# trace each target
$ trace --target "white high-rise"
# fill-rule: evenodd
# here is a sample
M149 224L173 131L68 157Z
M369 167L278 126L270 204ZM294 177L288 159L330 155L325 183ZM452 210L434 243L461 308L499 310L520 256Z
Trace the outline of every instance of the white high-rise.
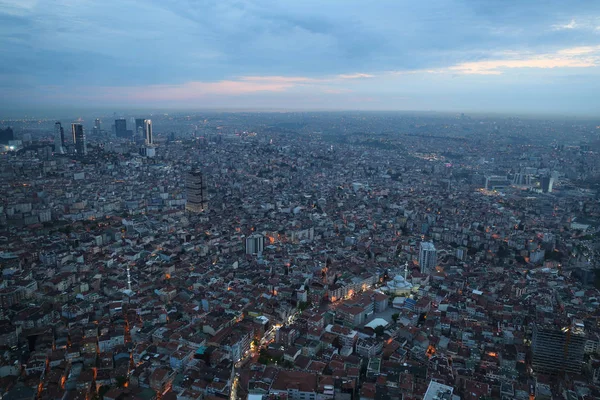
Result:
M143 123L145 142L146 145L152 145L153 143L152 122L150 119L145 119Z
M56 122L55 124L54 133L54 150L55 154L64 154L65 150L63 146L64 138L64 131L60 122Z
M432 271L436 267L437 263L437 252L435 247L432 242L421 242L420 247L419 260L419 264L421 273L428 273Z
M246 238L245 242L245 246L246 254L253 255L262 254L264 247L264 236L260 234L255 234Z

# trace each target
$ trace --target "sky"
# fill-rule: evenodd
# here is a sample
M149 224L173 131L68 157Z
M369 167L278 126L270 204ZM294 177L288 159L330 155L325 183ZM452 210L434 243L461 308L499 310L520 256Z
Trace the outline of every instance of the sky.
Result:
M0 0L0 108L7 110L78 107L219 109L230 108L309 110L403 110L481 112L554 113L600 115L600 1L560 0L375 0Z

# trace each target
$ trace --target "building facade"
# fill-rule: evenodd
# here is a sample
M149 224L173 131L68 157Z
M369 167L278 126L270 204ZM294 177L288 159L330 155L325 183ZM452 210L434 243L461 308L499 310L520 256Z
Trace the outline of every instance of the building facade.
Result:
M77 155L86 155L87 153L86 139L82 125L77 123L72 123L72 132L73 142L75 147L75 151Z
M432 242L421 242L420 246L419 259L419 264L421 273L427 273L432 271L436 267L437 263L437 250Z
M151 145L155 142L153 142L152 121L149 119L145 119L143 122L144 136L146 146L147 145Z
M64 130L60 122L56 122L55 124L54 133L54 152L57 154L63 154L65 153L64 144Z
M560 327L553 325L544 325L536 324L533 329L532 347L533 355L533 370L539 373L556 374L564 372L578 374L580 373L584 356L586 340L585 336L580 332L574 326Z
M204 177L201 171L196 169L187 174L186 183L186 191L187 197L186 206L186 210L190 212L197 213L205 211L207 209L206 186Z

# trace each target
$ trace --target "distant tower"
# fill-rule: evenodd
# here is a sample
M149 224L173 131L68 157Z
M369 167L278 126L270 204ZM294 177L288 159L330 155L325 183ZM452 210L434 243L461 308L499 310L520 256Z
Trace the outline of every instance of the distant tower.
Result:
M87 153L86 140L83 129L82 125L78 123L72 123L72 134L76 152L79 155L86 155Z
M551 193L553 190L554 178L551 176L544 176L546 177L542 177L541 182L542 191L545 193Z
M195 213L199 213L204 211L207 209L206 184L202 173L199 169L195 169L187 174L186 181L186 193L187 195L186 210Z
M144 122L144 134L145 144L147 145L151 145L154 143L153 142L152 121L149 119L145 119Z
M64 130L60 122L56 122L55 124L54 133L54 150L55 154L63 154L65 153L64 148Z
M101 123L100 119L96 118L94 124L94 126L93 131L94 135L99 135L101 132Z
M127 127L127 123L126 119L122 118L120 119L116 119L115 122L115 131L116 137L121 138L125 138L128 136Z
M422 273L427 273L431 271L436 267L437 263L437 252L435 247L432 242L421 242L420 246L419 261L420 268Z
M141 127L143 130L144 124L145 119L136 118L135 121L135 131L137 132Z

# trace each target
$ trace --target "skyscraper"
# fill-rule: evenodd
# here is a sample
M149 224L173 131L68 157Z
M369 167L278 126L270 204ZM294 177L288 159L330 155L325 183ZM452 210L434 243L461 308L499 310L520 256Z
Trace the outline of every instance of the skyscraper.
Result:
M199 169L195 169L187 174L186 181L186 193L187 197L186 206L186 210L195 213L199 213L204 211L207 209L206 186L202 173Z
M153 143L152 122L150 119L145 119L144 122L144 134L145 144L148 145L152 145Z
M94 122L94 124L93 131L94 135L99 135L101 132L101 122L99 118L96 118Z
M581 372L586 340L583 330L583 323L574 322L572 325L566 324L562 327L554 324L548 325L535 324L533 329L532 346L533 358L532 365L535 372L546 374L567 372L577 374Z
M419 260L419 264L421 273L427 273L431 271L436 267L437 263L437 250L432 242L421 242L420 247Z
M78 123L72 123L72 131L73 141L75 146L75 150L78 155L86 155L87 153L86 140L83 129L82 125Z
M541 187L543 192L546 193L551 193L553 190L554 178L551 176L543 176L541 180Z
M64 130L60 122L56 122L55 124L54 131L54 153L57 154L63 154L65 153L64 144Z
M115 131L116 137L120 138L124 138L128 137L127 126L127 124L126 119L122 118L115 120Z
M143 129L145 120L140 118L136 118L135 121L135 132L138 132L141 127Z

